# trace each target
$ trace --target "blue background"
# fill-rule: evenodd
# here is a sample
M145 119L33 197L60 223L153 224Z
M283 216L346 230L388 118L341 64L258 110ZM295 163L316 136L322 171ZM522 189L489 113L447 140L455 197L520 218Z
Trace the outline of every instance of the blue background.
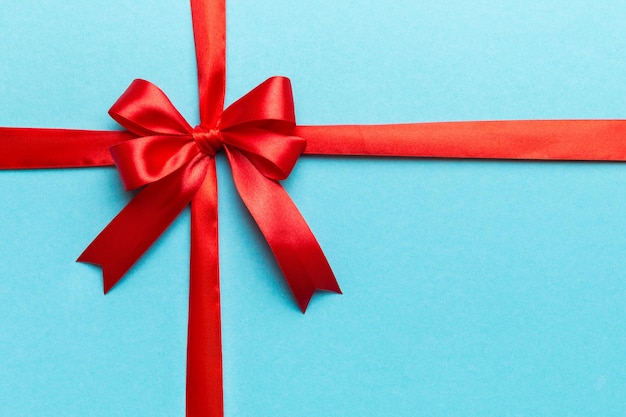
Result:
M226 416L621 416L626 414L626 257L626 166L619 163L568 163L305 157L285 184L324 248L345 294L315 296L306 315L300 314L268 250L233 189L227 166L220 157L220 231ZM271 75L287 75L293 82L300 124L365 123L496 119L625 118L626 3L618 1L536 0L513 1L397 0L387 4L372 0L231 0L228 6L228 99L229 103ZM113 168L95 169L0 172L0 416L183 416L184 408L188 270L188 213L183 214L119 285L104 298L98 268L72 262L128 200ZM0 0L0 125L105 129L116 128L105 112L134 78L147 78L163 88L192 124L198 120L194 54L188 4L184 1L113 0L67 1Z

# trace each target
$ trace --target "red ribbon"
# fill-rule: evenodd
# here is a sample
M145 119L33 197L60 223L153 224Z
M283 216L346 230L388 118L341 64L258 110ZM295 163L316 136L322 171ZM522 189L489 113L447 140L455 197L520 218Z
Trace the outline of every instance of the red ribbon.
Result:
M56 129L0 128L3 151L0 155L0 169L59 168L117 165L126 189L143 188L82 254L78 260L102 265L105 292L109 290L190 202L192 213L188 352L187 363L187 415L191 417L223 417L223 403L217 226L217 195L215 153L223 148L230 163L237 190L269 244L303 312L316 289L340 292L332 272L316 240L299 212L278 181L287 177L300 154L566 160L626 160L626 120L612 120L463 122L368 126L296 126L290 84L285 77L270 78L223 111L225 84L225 0L190 0L197 58L200 101L200 126L192 128L157 87L143 80L135 80L109 112L129 132L114 132Z
M146 186L102 232L80 257L79 261L100 264L103 269L105 293L118 281L191 201L199 190L216 153L223 147L230 163L236 187L269 244L303 312L316 289L340 292L338 285L318 243L295 206L278 181L287 178L305 146L305 140L289 134L296 128L290 81L282 77L274 77L267 80L225 110L213 127L199 126L193 129L174 107L162 91L147 81L136 79L110 110L110 116L139 137L117 144L110 149L126 190ZM211 207L212 217L216 218L217 207Z
M110 290L188 204L192 202L192 240L201 239L203 247L199 253L192 244L188 371L188 402L189 416L215 414L213 402L201 401L209 390L220 392L221 374L219 323L217 265L217 195L214 156L223 147L230 163L236 188L270 246L303 312L316 289L341 292L331 269L317 241L294 204L278 181L287 178L305 146L305 140L291 135L296 125L290 81L282 77L275 77L267 80L227 108L217 119L214 126L202 125L192 128L160 89L145 80L135 80L110 110L110 116L138 137L115 145L110 150L126 190L144 187L139 193L99 235L77 260L102 265L105 293ZM207 361L205 357L208 350L217 360Z

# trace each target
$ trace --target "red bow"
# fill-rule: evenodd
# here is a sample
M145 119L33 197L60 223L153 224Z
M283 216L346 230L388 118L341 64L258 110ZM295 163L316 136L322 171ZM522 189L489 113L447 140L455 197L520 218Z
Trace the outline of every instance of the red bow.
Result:
M115 120L138 137L111 147L112 155L126 189L130 190L146 186L100 234L80 256L79 261L102 265L105 293L109 291L189 203L200 188L216 152L223 147L230 163L236 188L270 246L301 309L305 310L315 290L321 289L340 293L340 289L320 246L293 202L278 181L287 178L307 143L303 139L290 135L296 125L290 80L283 77L273 77L264 82L224 110L216 125L191 127L159 88L145 80L135 80L108 112Z

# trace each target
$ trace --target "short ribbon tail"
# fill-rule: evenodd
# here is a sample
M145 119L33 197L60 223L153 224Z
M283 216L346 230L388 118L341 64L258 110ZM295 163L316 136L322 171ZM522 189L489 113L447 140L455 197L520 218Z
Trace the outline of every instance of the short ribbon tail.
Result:
M273 252L301 310L305 311L312 296L317 289L342 293L328 262L312 232L290 197L279 183L263 176L240 151L226 147L226 152L232 169L234 181L240 196L255 220Z
M215 159L212 157L204 182L194 197L191 204L191 255L187 363L187 417L223 417L223 398L220 297L218 240L217 189Z
M136 137L132 133L119 131L102 131L59 129L25 128L0 128L0 169L29 169L109 166L114 164L108 148L114 145Z
M304 154L454 158L509 159L526 160L626 161L626 120L532 120L528 121L491 121L420 123L388 125L298 126L292 134L304 138L307 143Z
M96 238L81 255L76 261L101 265L103 270L104 286L104 292L107 293L121 278L164 231L183 209L187 206L202 183L207 166L206 159L200 156L177 171L161 180L145 187L112 221Z

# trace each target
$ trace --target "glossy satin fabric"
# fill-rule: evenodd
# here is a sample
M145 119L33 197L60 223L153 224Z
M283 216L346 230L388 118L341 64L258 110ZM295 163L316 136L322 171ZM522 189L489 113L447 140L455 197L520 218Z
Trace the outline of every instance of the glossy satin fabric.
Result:
M340 293L339 287L315 238L297 209L278 181L287 177L301 154L418 157L626 161L626 120L522 121L426 123L370 126L296 126L289 80L282 77L270 78L224 111L225 73L225 0L192 0L191 5L198 70L201 124L191 127L160 89L145 80L136 80L112 107L110 113L128 131L114 132L56 129L0 128L0 169L60 168L116 165L126 189L142 188L138 194L102 232L78 259L102 265L105 292L110 289L187 205L191 203L191 245L189 323L187 363L187 415L191 417L223 417L222 361L219 286L217 188L215 153L223 150L228 158L237 190L269 244L303 312L316 288Z
M5 127L0 129L0 169L70 168L75 167L108 166L113 165L113 160L109 150L111 146L135 136L128 132L55 129L11 128Z
M145 80L135 80L110 110L112 117L138 137L112 146L111 153L125 187L129 190L145 186L131 202L107 227L82 254L79 260L101 265L103 269L105 293L111 288L194 198L207 174L208 165L219 149L224 148L231 166L236 187L273 251L303 311L315 290L321 289L339 292L339 288L317 242L295 206L278 181L288 176L306 144L303 139L289 135L296 127L289 79L273 76L226 109L213 127L198 126L192 129L160 89Z
M388 156L463 158L601 161L626 161L626 120L531 120L527 121L483 121L426 123L386 125L298 126L294 133L308 141L304 154L337 155Z
M110 115L137 137L112 146L111 154L127 190L143 187L139 193L91 243L78 260L103 266L104 292L109 291L190 202L192 206L192 231L190 309L188 359L187 409L190 416L220 415L222 393L221 345L220 341L217 218L217 195L215 165L215 153L224 148L230 163L236 188L270 246L303 312L315 290L341 291L317 241L299 212L278 181L287 178L306 145L304 140L290 134L296 127L290 81L283 77L274 77L267 80L223 111L212 126L202 125L192 128L160 89L145 80L135 80L110 110Z
M302 155L370 156L448 158L508 159L594 161L626 161L626 120L528 120L524 121L482 121L371 125L296 126L292 134L303 139L307 143ZM111 166L115 163L109 149L113 146L136 136L129 132L59 129L20 128L0 127L0 169L28 169Z

